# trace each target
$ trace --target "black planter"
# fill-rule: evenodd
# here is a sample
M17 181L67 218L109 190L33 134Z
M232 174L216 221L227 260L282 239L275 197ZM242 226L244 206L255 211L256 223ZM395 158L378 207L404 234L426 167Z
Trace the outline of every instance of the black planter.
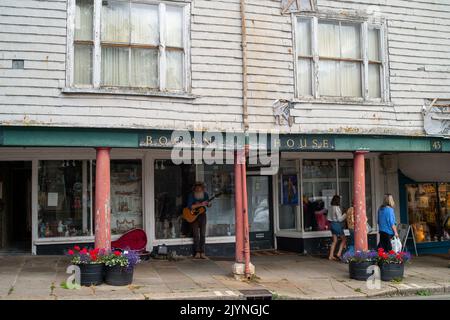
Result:
M134 268L130 268L132 269L128 271L126 267L116 266L112 266L114 267L106 267L105 282L110 285L117 286L123 286L128 285L132 283L133 279Z
M349 265L349 274L351 279L359 280L361 281L365 281L373 274L371 273L367 273L367 271L370 266L375 264L375 262L350 262Z
M79 264L81 275L80 273L81 278L80 281L82 286L99 285L103 283L104 275L104 264L81 264L80 266Z
M381 280L384 281L391 281L395 279L402 279L404 275L404 265L403 263L401 264L381 264L380 268L381 276Z

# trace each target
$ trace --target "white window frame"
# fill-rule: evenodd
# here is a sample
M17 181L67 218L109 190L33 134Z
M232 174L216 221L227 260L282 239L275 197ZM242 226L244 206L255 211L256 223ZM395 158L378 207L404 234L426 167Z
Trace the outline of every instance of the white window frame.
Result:
M150 93L175 93L173 94L188 93L191 91L190 59L190 1L170 2L147 0L117 0L115 1L134 2L142 4L155 5L159 5L159 22L160 40L159 45L155 48L159 49L159 66L158 70L159 88L155 89L142 87L123 87L101 86L101 20L102 0L93 0L93 45L92 68L92 83L89 85L74 85L74 38L75 30L76 0L68 0L67 38L66 59L66 93L81 91L79 92L132 93L146 93L142 91ZM182 90L166 90L166 63L165 54L166 50L165 39L165 15L166 5L182 7L184 11L184 21L183 44L184 50L183 73L182 79L183 83Z
M389 84L387 42L387 29L385 21L377 21L364 18L350 16L345 18L328 14L329 15L310 13L292 13L292 29L294 53L294 76L295 94L296 98L302 101L315 102L344 102L368 104L386 104L390 102ZM354 60L361 60L361 86L362 88L361 97L331 96L321 96L319 93L319 70L318 33L318 26L319 20L324 21L330 21L340 23L350 23L359 24L361 28L360 32L361 38L361 59ZM312 96L305 96L300 94L300 85L298 82L298 73L299 69L298 60L301 57L298 52L296 36L297 32L297 23L298 19L310 20L311 38L311 58L312 63L311 72L311 80ZM380 62L380 78L381 98L373 98L369 97L369 91L368 87L369 81L368 38L369 28L375 28L379 30Z

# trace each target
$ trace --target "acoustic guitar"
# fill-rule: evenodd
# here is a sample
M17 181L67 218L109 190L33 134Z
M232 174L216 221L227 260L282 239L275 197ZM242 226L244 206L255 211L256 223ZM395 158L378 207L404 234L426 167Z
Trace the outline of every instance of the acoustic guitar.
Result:
M191 209L187 207L183 209L182 216L187 222L191 223L195 221L199 215L207 213L206 212L206 208L205 206L201 206L194 209ZM210 203L213 200L221 195L221 193L218 193L213 196L209 198L206 202ZM199 203L198 201L196 204Z

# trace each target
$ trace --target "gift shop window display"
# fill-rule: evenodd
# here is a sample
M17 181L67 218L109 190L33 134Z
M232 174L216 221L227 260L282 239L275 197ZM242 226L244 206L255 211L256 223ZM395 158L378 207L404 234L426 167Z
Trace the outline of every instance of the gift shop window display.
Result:
M90 174L90 161L86 160L51 160L47 161L39 161L38 186L38 234L39 238L71 237L78 236L87 236L92 234L90 196L90 192L88 186L88 178Z
M450 233L450 221L449 217L450 211L450 183L420 183L416 184L406 184L407 198L407 204L409 222L412 226L414 233L417 242L432 242L437 241L450 240L449 231Z

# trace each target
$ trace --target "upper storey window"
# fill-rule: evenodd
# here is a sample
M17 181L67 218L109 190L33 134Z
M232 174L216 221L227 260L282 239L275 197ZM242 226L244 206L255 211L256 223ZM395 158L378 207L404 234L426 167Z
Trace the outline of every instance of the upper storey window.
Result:
M187 50L186 42L187 18L188 10L186 5L168 5L163 3L108 0L71 0L71 12L69 16L69 30L71 42L69 49L69 82L71 86L100 88L111 87L149 89L163 91L186 91Z
M382 26L369 25L365 22L356 22L319 19L315 17L297 17L296 24L296 48L297 96L307 98L339 99L373 101L386 101L385 63L383 45Z

